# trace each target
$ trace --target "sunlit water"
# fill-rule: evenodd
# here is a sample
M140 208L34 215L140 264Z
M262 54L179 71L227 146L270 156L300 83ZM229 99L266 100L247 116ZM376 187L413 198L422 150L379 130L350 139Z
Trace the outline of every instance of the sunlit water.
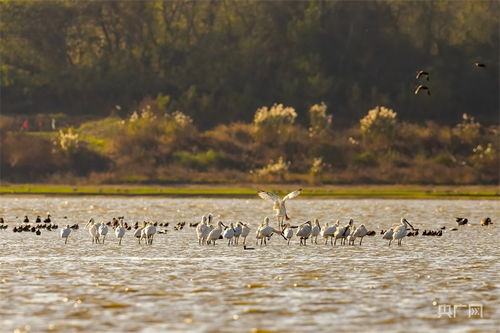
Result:
M387 245L380 235L365 238L362 246L299 245L296 238L289 247L282 238L273 237L268 245L251 251L238 247L229 247L222 240L215 246L198 246L193 227L174 232L172 225L181 221L194 222L209 211L225 222L241 220L251 224L253 228L249 242L255 247L255 227L265 215L272 215L271 203L258 199L195 199L88 197L0 197L0 213L11 225L7 231L0 230L0 331L11 331L17 328L35 331L97 331L102 332L135 331L153 332L162 331L246 332L256 329L287 332L378 331L472 331L483 332L494 331L500 327L499 290L499 240L500 209L498 201L436 200L309 200L297 198L289 202L289 212L295 225L316 216L323 222L346 221L349 217L373 230L386 229L404 216L419 230L455 226L454 216L467 216L472 224L438 237L406 237L401 247ZM12 233L12 226L25 215L44 217L48 211L58 225L79 223L81 227L92 217L108 221L114 216L124 216L127 222L150 220L171 223L167 235L156 235L153 246L139 245L129 230L120 247L111 232L104 245L92 245L87 230L73 231L67 245L59 237L60 229L37 236L32 233ZM469 318L467 307L457 307L456 318L438 317L438 304L467 305L477 302L483 306L483 319ZM490 215L495 224L488 227L479 227L479 219Z

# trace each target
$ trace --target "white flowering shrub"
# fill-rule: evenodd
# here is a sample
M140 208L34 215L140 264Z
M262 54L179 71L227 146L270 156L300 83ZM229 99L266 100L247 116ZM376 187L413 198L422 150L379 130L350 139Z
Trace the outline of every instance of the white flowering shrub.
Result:
M310 136L315 136L327 132L331 129L332 119L332 115L329 115L326 113L327 109L327 105L323 102L320 104L316 104L312 106L309 110L309 118L310 122L309 133Z
M167 115L167 120L173 123L176 129L185 129L189 127L193 124L193 122L192 118L180 111L175 111L174 113L170 114Z
M287 134L294 123L297 116L294 107L284 107L283 104L275 104L270 108L265 106L258 109L255 114L254 119L254 124L257 134L265 139Z
M465 113L462 116L462 122L457 125L453 130L453 134L458 137L459 137L462 142L469 143L475 143L479 137L481 127L480 123L475 121L475 118Z
M151 107L149 104L144 107L138 111L134 111L130 117L129 116L129 121L131 122L135 122L142 119L148 121L152 121L156 120L156 116L153 112Z
M472 157L473 161L477 162L490 161L494 160L496 157L496 151L492 144L493 143L489 143L485 146L480 144L473 148L473 153Z
M281 177L287 172L289 168L290 162L285 162L283 158L281 156L275 163L272 159L269 164L260 169L258 169L254 172L260 177L269 176L281 176Z
M78 134L73 132L73 128L69 128L66 132L64 130L60 129L58 135L54 143L62 152L69 153L74 153L78 149L80 141L79 139L79 135Z
M360 125L361 133L365 141L365 144L374 148L385 148L389 144L390 144L394 136L397 124L397 113L390 109L382 106L376 106L375 108L370 110L366 116L360 120Z
M323 172L325 165L322 157L317 157L319 158L314 158L310 168L309 173L314 176L317 175L321 174Z
M363 118L360 121L361 130L363 134L367 134L376 132L379 133L388 133L392 131L396 125L397 113L390 109L382 106L377 106L373 109L369 110L368 114Z

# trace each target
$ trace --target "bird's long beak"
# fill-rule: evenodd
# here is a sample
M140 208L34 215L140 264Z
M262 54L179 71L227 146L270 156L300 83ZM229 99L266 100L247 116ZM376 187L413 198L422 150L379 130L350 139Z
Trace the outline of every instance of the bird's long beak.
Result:
M222 223L221 221L221 225L224 227L227 227Z
M404 221L413 229L411 230L415 230L415 229L406 219Z

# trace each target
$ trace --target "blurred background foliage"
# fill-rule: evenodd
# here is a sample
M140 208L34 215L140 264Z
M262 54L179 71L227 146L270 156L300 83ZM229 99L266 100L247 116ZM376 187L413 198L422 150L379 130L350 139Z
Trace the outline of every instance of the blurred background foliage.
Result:
M339 0L279 1L224 0L220 1L22 1L0 0L0 72L1 76L0 155L0 180L15 182L85 183L260 182L449 184L499 184L499 33L500 1L343 1ZM433 94L413 94L418 83L428 85ZM417 69L430 72L430 81L415 79ZM485 69L472 65L477 62L486 64Z
M107 116L114 105L122 105L125 112L136 109L145 98L162 96L163 100L159 108L165 111L183 110L203 129L239 121L250 122L257 108L278 102L293 106L304 125L311 105L323 101L335 110L335 121L341 125L352 125L370 108L376 105L386 105L398 111L400 119L407 121L431 120L441 124L450 124L462 113L473 113L481 123L489 124L498 122L499 98L499 79L498 75L500 2L496 1L394 1L390 0L358 1L327 0L289 1L216 0L206 1L82 1L0 0L0 64L3 114L55 114ZM421 69L430 71L432 96L414 96L415 71ZM473 66L474 61L486 63L488 67L481 69Z

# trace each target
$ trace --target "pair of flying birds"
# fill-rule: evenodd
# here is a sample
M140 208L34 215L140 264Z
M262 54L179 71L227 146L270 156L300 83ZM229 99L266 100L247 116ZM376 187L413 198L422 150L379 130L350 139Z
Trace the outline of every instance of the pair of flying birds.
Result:
M431 93L429 87L424 85L418 85L415 90L415 95L419 94L422 91L426 91L427 95L431 95ZM416 72L417 73L416 78L418 80L422 78L425 78L429 82L430 78L429 72L421 70ZM483 63L475 63L473 64L475 67L482 68L486 68L486 65Z

